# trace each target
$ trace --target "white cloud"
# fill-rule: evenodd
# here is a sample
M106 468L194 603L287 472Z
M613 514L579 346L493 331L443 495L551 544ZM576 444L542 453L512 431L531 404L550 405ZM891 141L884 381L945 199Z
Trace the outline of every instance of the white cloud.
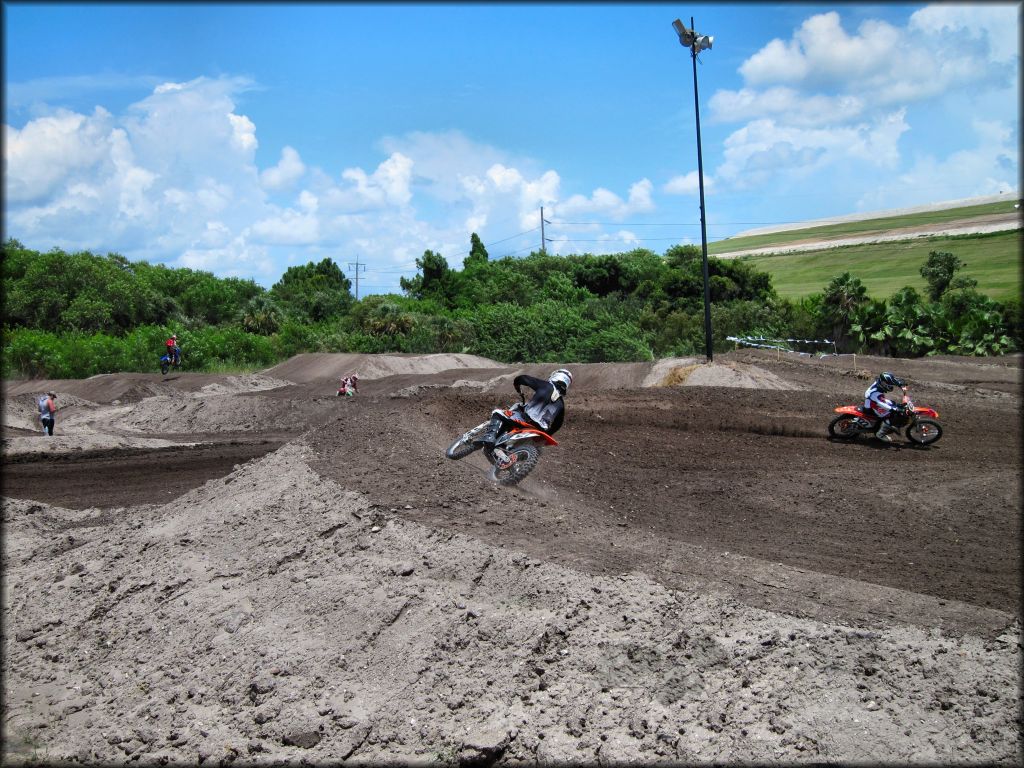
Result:
M581 195L574 195L557 206L558 216L564 220L576 217L606 217L616 221L630 216L651 211L655 208L651 195L653 184L647 179L643 179L631 185L628 196L625 201L613 192L603 188L596 189L589 198Z
M407 204L412 198L410 188L413 164L411 159L396 152L378 166L374 173L369 175L361 168L348 168L342 174L342 178L352 183L347 188L339 189L332 196L333 202L344 207L362 208L368 206L374 207L399 206Z
M458 131L450 130L436 133L416 131L400 136L388 136L379 142L383 151L389 154L397 153L413 160L415 167L415 183L435 199L446 202L457 202L465 199L465 181L475 178L479 181L490 167L496 164L525 165L521 162L495 147L472 140Z
M970 141L972 115L984 115L994 132L1017 132L1020 4L974 5L937 4L913 12L904 25L871 18L861 22L854 31L846 30L839 11L811 15L787 39L772 39L739 66L745 85L738 90L719 90L710 100L712 120L717 123L742 123L724 140L723 162L714 170L721 192L769 187L775 190L804 188L833 191L836 207L902 190L905 199L891 201L898 206L951 197L937 190L956 188L964 198L987 186L997 187L1017 175L1017 156L993 149L1013 143L978 139L981 129L975 126L977 149L954 152L944 159L928 155L927 145L914 142L915 120L942 120L948 146ZM960 181L940 180L937 168L956 169ZM682 193L688 189L688 177L678 177L669 183ZM969 158L978 164L972 172L967 166ZM980 177L977 184L968 180L972 174Z
M843 123L861 117L866 111L865 99L860 96L845 94L830 96L819 94L804 95L795 89L787 87L775 87L762 91L746 88L737 91L721 90L715 93L710 100L712 118L719 122L731 122L770 117L790 124L810 127L833 123Z
M663 186L663 191L668 194L677 195L699 195L699 175L697 171L692 171L684 175L680 175L672 178ZM705 175L704 180L705 194L714 187L714 180Z
M835 11L813 16L805 21L788 44L775 45L775 41L742 65L740 71L750 85L764 85L776 82L848 82L873 77L888 68L894 51L899 46L900 34L894 27L882 21L866 21L859 28L860 35L850 36L842 29L839 14Z
M725 161L717 170L717 177L742 188L763 184L780 175L806 176L825 169L831 165L853 159L867 167L878 169L893 169L899 160L898 140L907 129L904 110L899 110L873 122L838 128L812 129L781 125L770 119L755 121L734 132L725 140Z
M914 14L903 30L883 21L865 20L853 36L843 29L839 14L834 11L809 17L794 33L791 41L772 40L739 67L749 89L782 85L808 92L818 89L837 89L875 105L888 106L934 97L952 89L1004 82L1011 74L1005 64L1020 52L1003 27L1019 28L1019 7L990 8L977 19L967 9L932 5ZM727 112L742 105L743 98L723 96L719 107ZM960 30L965 33L955 37L953 33Z
M317 243L320 237L319 221L314 213L303 214L292 210L285 210L278 215L267 218L254 223L251 230L256 242L274 245L311 245Z
M972 39L984 42L987 46L991 60L997 62L1013 62L1020 54L1021 3L952 5L954 4L931 5L917 11L909 19L909 29L920 31L935 38L941 38L953 46L963 33Z
M223 277L253 278L255 276L272 276L275 281L283 270L278 269L266 248L248 243L245 232L216 247L205 247L205 244L197 242L195 247L187 248L176 258L167 262L173 267L213 272Z
M6 199L11 203L23 203L38 200L52 194L60 184L82 173L91 173L110 156L112 123L111 115L98 106L90 117L65 110L31 121L21 130L4 125L4 170Z
M271 285L291 262L340 254L356 256L376 269L393 270L384 280L397 289L398 267L412 275L415 259L428 248L442 253L458 268L472 232L499 241L491 255L498 257L538 248L541 205L550 220L581 216L597 221L618 220L655 210L653 183L643 177L622 193L603 187L566 198L558 171L452 131L389 137L379 143L387 152L374 168L350 165L334 175L304 162L298 147L286 145L274 166L257 168L258 126L237 108L237 93L250 85L245 80L199 78L186 82L161 83L118 116L98 108L91 116L60 110L38 116L19 127L5 125L6 230L30 247L89 248L227 275L245 275ZM612 250L638 240L625 230L600 237L598 247ZM564 240L574 231L564 226L558 236Z
M198 78L187 83L163 83L119 117L99 107L90 116L58 109L31 119L22 128L4 125L5 211L7 230L27 244L38 241L40 247L109 248L140 259L173 260L187 252L191 263L199 263L202 245L209 240L208 222L216 221L239 236L252 221L269 216L254 161L257 142L254 123L235 111L233 93L246 87L246 80ZM224 274L233 267L218 261L229 253L221 248L219 257L211 257Z
M316 195L307 190L303 190L300 194L297 203L300 208L310 213L315 213L319 206L319 201Z
M260 181L265 188L275 190L286 188L298 181L306 171L306 167L297 151L290 146L285 146L282 150L280 159L277 165L260 172Z
M232 131L232 145L236 148L246 152L255 150L258 145L255 135L255 126L249 118L243 115L237 115L230 112L226 115L231 125Z
M873 210L904 205L922 190L932 190L933 200L947 200L1000 193L1019 194L1019 149L1014 133L1000 122L975 119L971 123L975 140L974 145L956 151L945 157L937 157L932 154L922 154L905 170L892 176L884 176L858 199L857 206L859 210Z

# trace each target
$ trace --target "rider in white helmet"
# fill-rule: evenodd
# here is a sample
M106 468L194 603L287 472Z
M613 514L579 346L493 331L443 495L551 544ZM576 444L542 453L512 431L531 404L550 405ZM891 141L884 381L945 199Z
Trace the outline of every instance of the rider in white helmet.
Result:
M566 369L562 368L553 372L546 381L526 374L519 374L513 381L513 386L523 399L525 404L519 410L525 421L531 422L549 435L553 435L562 426L565 411L564 398L572 381L572 373ZM500 410L492 413L490 429L473 442L493 445L500 433L503 422ZM527 403L521 389L522 385L534 390L532 398Z
M880 419L879 427L876 432L876 437L885 442L893 442L889 434L898 430L889 423L889 417L903 406L894 402L884 395L892 391L895 386L906 388L904 380L889 372L882 372L865 393L864 410L872 412Z

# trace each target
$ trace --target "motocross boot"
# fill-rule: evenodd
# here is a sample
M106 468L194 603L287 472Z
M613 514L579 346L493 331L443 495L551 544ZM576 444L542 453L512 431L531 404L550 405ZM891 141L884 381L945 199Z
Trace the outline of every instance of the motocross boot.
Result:
M892 443L893 441L890 433L895 432L896 429L883 420L880 424L875 436L880 440L887 443Z
M472 441L475 445L484 446L493 446L497 439L501 426L501 422L496 418L492 418L486 430Z

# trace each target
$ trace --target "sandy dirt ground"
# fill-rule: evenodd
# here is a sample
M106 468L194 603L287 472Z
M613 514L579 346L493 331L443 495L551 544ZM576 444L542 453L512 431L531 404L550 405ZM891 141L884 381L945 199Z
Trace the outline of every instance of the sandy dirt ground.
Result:
M520 371L546 375L554 365L507 366L470 355L303 355L253 376L126 374L71 381L5 382L3 421L3 762L113 764L625 764L782 763L1019 764L1021 757L1021 358L897 360L861 357L812 358L741 349L717 357L574 366L566 423L532 475L515 489L495 485L480 454L450 462L443 451L456 436L515 398L510 381ZM872 377L885 368L907 377L917 403L937 408L945 435L930 448L829 440L826 427L835 406L859 402ZM49 388L59 393L56 435L45 438L35 422L34 396ZM336 397L337 378L354 369L362 379L356 398Z

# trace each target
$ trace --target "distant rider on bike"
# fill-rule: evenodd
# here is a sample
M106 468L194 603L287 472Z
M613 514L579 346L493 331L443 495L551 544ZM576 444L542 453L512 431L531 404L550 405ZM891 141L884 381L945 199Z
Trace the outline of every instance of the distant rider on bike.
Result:
M904 380L889 372L882 372L871 386L865 392L864 410L875 414L880 420L879 426L875 436L885 442L893 442L890 433L898 431L889 421L892 415L899 412L903 406L892 401L884 394L892 391L895 386L907 389Z
M358 375L353 373L345 376L341 379L340 386L337 393L338 396L354 396L358 391Z
M180 349L177 342L177 338L176 334L172 334L165 343L169 360L174 365L180 365Z
M513 386L524 402L515 406L513 410L516 417L552 435L561 427L565 414L564 397L572 381L572 374L564 368L553 372L546 381L526 374L519 374L513 381ZM488 430L472 442L484 446L493 446L505 426L511 425L511 420L499 409L492 411L492 417ZM521 389L523 385L535 391L528 404Z

